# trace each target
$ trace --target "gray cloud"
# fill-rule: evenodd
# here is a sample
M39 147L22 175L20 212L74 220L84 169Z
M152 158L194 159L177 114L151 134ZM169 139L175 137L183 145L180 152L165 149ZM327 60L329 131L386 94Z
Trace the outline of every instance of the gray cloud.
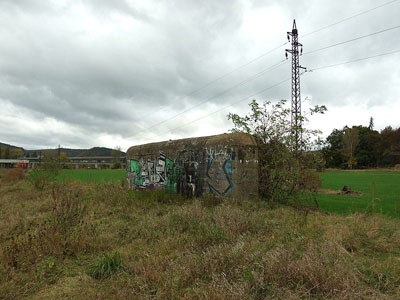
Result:
M378 5L376 1L353 2L343 1L320 1L316 3L293 1L189 1L147 2L122 1L14 1L0 2L0 104L9 108L0 112L0 141L32 147L62 145L85 147L98 145L111 146L122 143L126 148L129 144L201 134L212 134L226 131L231 126L225 117L229 111L244 112L252 98L277 100L283 98L290 99L290 81L235 105L191 125L184 124L238 101L290 77L290 62L233 89L231 87L284 59L284 47L194 93L200 87L286 41L286 31L290 30L292 19L296 18L301 35ZM374 107L399 103L399 73L398 54L305 74L302 80L302 94L310 98L312 103L344 108L348 105L364 105L374 113ZM305 52L397 25L399 3L394 3L301 39ZM301 63L309 68L318 67L400 49L399 30L389 32L303 56ZM147 131L151 127L195 105L194 109ZM35 128L34 134L27 135L23 127L29 124ZM59 125L49 130L49 119ZM22 110L27 117L14 114Z

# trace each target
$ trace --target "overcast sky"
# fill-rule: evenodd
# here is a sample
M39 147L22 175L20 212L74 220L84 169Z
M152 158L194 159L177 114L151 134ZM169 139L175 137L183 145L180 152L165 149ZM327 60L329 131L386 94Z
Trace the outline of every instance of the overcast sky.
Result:
M400 28L394 29L306 55L307 52L400 25L400 0L359 15L356 15L389 2L389 0L308 0L304 1L288 0L271 1L221 0L208 1L186 0L175 1L85 0L0 0L0 141L25 147L26 149L63 147L82 148L97 146L114 147L118 145L124 150L132 145L178 138L226 133L233 126L226 117L229 112L246 113L251 99L276 101L290 98L290 80L270 89L266 89L291 77L290 60L285 61L284 49L288 48L286 32L291 30L295 18L305 53L300 59L302 65L311 69L390 52L400 50ZM345 125L368 125L370 117L374 118L375 128L379 130L388 125L400 127L400 53L388 55L306 73L301 78L303 108L316 104L328 106L327 114L310 119L312 128L323 130L325 137L335 128L341 128ZM317 32L313 32L351 16L355 17ZM248 66L237 68L253 60ZM280 63L277 68L267 69Z

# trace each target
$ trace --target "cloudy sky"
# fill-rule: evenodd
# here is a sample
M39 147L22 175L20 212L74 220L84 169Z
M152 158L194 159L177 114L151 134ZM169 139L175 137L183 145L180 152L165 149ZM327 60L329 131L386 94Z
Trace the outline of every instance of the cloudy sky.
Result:
M116 0L0 0L0 141L24 147L28 149L63 147L80 148L98 146L114 147L120 145L124 151L131 145L171 139L223 133L233 127L226 117L229 112L246 113L251 99L268 100L290 99L290 62L285 60L284 49L289 47L286 36L295 18L304 48L301 64L314 72L307 72L301 77L303 108L317 104L328 106L328 112L323 116L312 117L310 126L323 130L325 136L335 128L341 128L345 125L368 125L370 117L374 118L376 130L389 125L400 127L400 52L327 68L318 68L400 50L400 5L400 1L378 0L304 0L255 1L239 0L198 1L194 0L146 1ZM382 32L344 44L313 52L318 49L381 31Z

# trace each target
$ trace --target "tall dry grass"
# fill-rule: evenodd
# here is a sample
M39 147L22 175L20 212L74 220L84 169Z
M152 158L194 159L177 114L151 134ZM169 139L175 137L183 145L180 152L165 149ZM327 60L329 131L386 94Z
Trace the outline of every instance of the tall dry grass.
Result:
M254 200L224 199L211 197L187 200L162 192L143 192L127 191L117 184L86 184L71 182L61 185L55 183L41 191L37 191L23 179L10 183L0 178L0 299L82 299L82 295L87 299L400 299L400 221L379 216L354 215L345 217L314 212L304 215L291 208L283 207L272 209L265 203ZM108 253L118 253L117 260Z

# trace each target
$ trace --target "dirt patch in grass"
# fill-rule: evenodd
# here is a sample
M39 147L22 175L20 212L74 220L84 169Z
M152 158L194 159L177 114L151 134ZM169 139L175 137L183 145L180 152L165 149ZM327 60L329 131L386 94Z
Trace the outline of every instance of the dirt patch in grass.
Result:
M318 188L317 193L325 194L338 195L345 195L358 196L362 196L363 194L359 192L353 191L334 190L329 189L319 189Z

